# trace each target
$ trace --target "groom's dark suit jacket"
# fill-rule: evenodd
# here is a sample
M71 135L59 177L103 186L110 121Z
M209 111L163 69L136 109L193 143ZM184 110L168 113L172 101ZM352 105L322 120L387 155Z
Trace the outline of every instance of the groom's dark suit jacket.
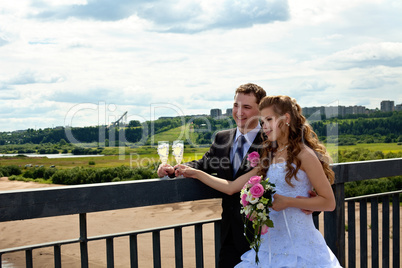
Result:
M221 178L228 180L233 180L251 170L251 168L247 160L247 155L254 151L259 151L262 141L261 132L257 133L256 137L248 152L244 158L235 176L233 176L233 169L230 157L231 148L236 134L236 128L233 129L221 131L216 134L214 142L209 149L200 160L187 163L190 166ZM237 256L230 256L231 258L240 259L240 255L250 249L250 247L244 235L244 223L240 212L241 208L240 199L240 192L231 196L224 194L222 198L222 206L223 210L222 215L221 244L224 245L226 239L232 239L235 247L241 254Z

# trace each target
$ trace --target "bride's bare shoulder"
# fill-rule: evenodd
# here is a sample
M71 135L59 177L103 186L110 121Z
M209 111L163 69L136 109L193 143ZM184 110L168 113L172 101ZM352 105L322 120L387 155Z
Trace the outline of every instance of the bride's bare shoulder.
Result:
M314 162L318 160L318 159L314 150L304 144L300 144L301 150L297 157L302 163L303 166L303 162L304 163L313 161Z

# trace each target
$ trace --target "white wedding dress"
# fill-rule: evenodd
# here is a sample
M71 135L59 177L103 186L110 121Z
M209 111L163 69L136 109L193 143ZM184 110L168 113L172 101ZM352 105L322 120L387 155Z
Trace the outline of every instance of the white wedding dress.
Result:
M313 224L312 215L307 215L297 208L288 208L281 211L275 211L270 209L270 217L274 223L274 227L269 229L268 233L261 236L262 240L258 255L259 259L259 263L255 264L255 251L252 249L243 254L241 258L242 262L235 266L235 268L252 267L271 267L275 268L280 267L341 267L338 261L332 252L328 247L323 237ZM298 181L293 177L291 181L294 186L293 188L285 182L286 169L286 165L284 161L283 163L271 165L267 173L270 182L275 184L276 193L282 195L291 197L302 196L308 197L308 191L313 188L305 172L300 170L297 174Z

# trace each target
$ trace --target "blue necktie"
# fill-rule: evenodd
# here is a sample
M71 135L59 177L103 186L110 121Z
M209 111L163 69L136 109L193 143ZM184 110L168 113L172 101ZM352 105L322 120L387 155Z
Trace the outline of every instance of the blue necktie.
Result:
M243 148L246 141L245 137L242 135L240 136L239 136L235 153L233 159L232 166L233 164L233 177L235 177L235 175L237 172L237 171L241 165L243 158Z

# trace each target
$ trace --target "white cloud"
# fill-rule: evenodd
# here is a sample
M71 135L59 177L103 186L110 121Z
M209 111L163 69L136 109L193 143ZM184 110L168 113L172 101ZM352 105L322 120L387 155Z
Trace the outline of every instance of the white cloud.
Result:
M386 0L323 1L269 0L231 1L227 0L193 1L107 1L103 0L51 1L20 1L5 1L0 9L0 79L1 117L9 119L0 121L0 129L7 130L62 125L66 114L75 105L83 103L115 105L116 111L107 111L112 116L119 116L125 111L139 118L150 118L152 103L165 103L178 106L187 114L208 113L211 108L231 108L235 89L241 84L251 82L261 85L270 94L286 94L297 98L302 107L322 105L338 100L341 105L365 105L370 108L379 107L380 98L393 99L397 104L402 102L400 90L402 83L401 49L402 39L400 32L402 5L400 1ZM98 120L96 111L89 110L78 114L73 121L74 125L96 124Z
M64 77L58 74L40 74L35 72L35 71L28 70L21 73L20 73L6 82L7 84L12 85L23 85L27 84L44 83L57 83L62 82L66 79Z
M340 51L323 59L319 59L319 68L338 69L365 68L368 68L381 65L391 67L402 67L402 42L397 43L385 42L384 43L364 44L353 47L343 51Z
M310 81L304 81L297 87L303 92L318 92L326 90L326 89L335 86L321 80L312 80Z
M9 43L9 41L7 37L2 34L0 34L0 47L5 45Z
M171 0L155 1L135 1L123 0L110 2L106 0L91 1L74 3L59 5L44 5L44 3L33 5L38 11L30 13L30 17L46 20L61 20L70 18L89 19L104 21L116 21L128 18L132 16L137 16L145 20L152 22L154 26L154 30L164 32L191 33L219 28L229 29L249 27L255 24L262 24L277 21L284 21L289 18L287 0L257 0L235 1L230 0L202 1Z

